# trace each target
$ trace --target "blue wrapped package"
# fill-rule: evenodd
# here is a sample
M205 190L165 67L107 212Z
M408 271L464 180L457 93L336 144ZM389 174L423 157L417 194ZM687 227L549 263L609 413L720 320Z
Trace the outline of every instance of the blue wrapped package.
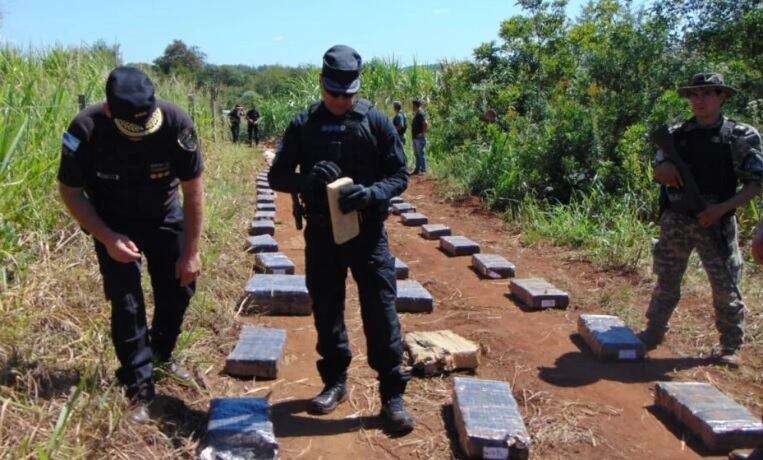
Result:
M224 458L229 459L244 459L273 460L278 457L279 446L274 433L273 425L270 419L270 404L266 399L256 398L220 398L211 400L206 440L207 445L200 454L201 460L208 460Z
M409 269L408 265L401 260L395 256L395 263L394 267L395 269L396 279L401 280L407 279L409 275Z
M695 436L699 437L708 448L714 451L725 451L738 448L752 448L763 445L763 422L749 411L708 383L696 382L657 382L655 389L655 405L664 409L690 430Z
M635 361L643 359L645 354L645 346L625 323L619 317L608 315L584 314L578 318L578 332L592 350L600 359L608 361Z
M245 250L250 253L271 252L278 252L278 245L275 239L271 236L267 234L260 235L246 237L246 243Z
M431 313L433 310L433 298L429 292L418 282L413 280L401 280L397 282L397 289L396 308L398 312L417 313Z
M248 281L245 290L246 297L241 308L246 313L257 313L273 315L311 315L311 300L306 287L304 275L266 274L257 274Z
M529 458L531 441L517 404L512 395L511 386L506 382L458 377L454 378L453 401L455 423L461 447L469 458L525 460Z
M266 379L273 379L277 378L280 363L285 349L287 333L285 329L244 326L241 332L236 346L226 359L225 372L233 376L250 378L255 377Z
M471 255L480 252L480 246L475 242L463 236L442 236L440 239L440 248L447 254L451 256L458 256Z

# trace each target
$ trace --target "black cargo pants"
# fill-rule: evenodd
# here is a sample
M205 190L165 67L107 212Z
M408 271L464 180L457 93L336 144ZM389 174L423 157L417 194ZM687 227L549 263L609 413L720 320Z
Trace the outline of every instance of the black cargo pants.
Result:
M127 387L128 396L134 396L143 386L152 384L152 357L161 362L169 360L179 335L184 315L195 290L195 282L186 287L179 286L179 279L175 277L175 266L180 254L183 229L151 226L114 228L114 230L127 235L136 244L147 261L155 305L150 334L147 329L146 311L141 281L141 261L126 263L117 262L109 256L104 245L96 241L95 246L103 281L106 298L111 301L111 334L117 357L121 365L116 374L119 382Z
M324 383L330 385L347 380L347 372L352 358L344 319L345 305L345 282L349 268L358 286L361 314L367 347L368 363L378 374L382 401L403 393L410 376L402 367L403 352L400 325L395 305L396 293L396 279L394 269L394 259L389 252L387 235L381 219L366 219L361 225L361 235L340 246L334 244L329 218L321 215L309 215L305 232L306 250L306 282L313 304L313 313L318 336L317 351L321 357L317 364L318 370Z

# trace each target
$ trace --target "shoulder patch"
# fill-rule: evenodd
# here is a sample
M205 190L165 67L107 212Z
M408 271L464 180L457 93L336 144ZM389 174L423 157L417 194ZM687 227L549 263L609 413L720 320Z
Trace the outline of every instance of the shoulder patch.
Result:
M73 153L77 151L81 142L78 138L70 133L65 131L63 134L63 138L62 140L63 146Z
M197 134L195 128L187 127L180 132L177 139L179 146L184 150L190 152L194 152L198 149L199 143Z

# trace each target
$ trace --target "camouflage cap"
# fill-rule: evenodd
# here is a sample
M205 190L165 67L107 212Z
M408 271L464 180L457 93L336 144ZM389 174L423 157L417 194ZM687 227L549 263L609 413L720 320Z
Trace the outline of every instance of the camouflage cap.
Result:
M693 76L689 83L685 86L680 87L677 91L680 96L685 97L689 97L692 90L703 88L714 88L725 92L730 97L736 94L738 92L735 88L725 85L724 80L722 75L717 73L701 73Z

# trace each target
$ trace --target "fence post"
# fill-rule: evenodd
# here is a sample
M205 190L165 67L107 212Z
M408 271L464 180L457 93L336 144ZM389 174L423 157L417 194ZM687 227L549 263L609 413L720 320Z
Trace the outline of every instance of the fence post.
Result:
M210 90L211 119L212 123L212 135L213 141L217 142L216 131L216 110L217 88L213 86Z
M78 97L79 109L82 110L86 108L86 96L83 94L79 94Z
M195 123L195 116L194 95L192 94L188 94L188 108L190 116L193 122Z

